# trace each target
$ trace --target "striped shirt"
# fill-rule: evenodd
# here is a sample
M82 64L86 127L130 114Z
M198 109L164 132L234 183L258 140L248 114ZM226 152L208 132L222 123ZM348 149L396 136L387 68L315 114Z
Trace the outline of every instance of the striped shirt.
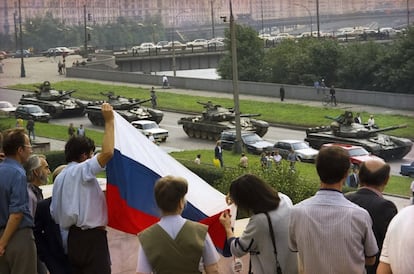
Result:
M291 250L299 252L299 257L304 268L304 272L308 274L347 274L352 273L354 274L365 273L365 257L371 257L376 255L378 251L378 247L372 229L372 221L367 211L347 200L341 192L335 190L321 189L312 197L294 206L291 215L291 221L289 227L289 246Z

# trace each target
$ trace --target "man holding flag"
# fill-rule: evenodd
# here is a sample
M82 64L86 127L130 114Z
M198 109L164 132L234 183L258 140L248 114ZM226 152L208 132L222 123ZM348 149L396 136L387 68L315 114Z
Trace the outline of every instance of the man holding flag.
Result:
M94 156L95 146L93 140L84 136L78 136L70 138L65 146L65 155L68 166L56 177L53 188L52 201L50 208L51 214L56 223L63 229L69 231L67 242L69 260L75 273L92 273L111 274L110 256L105 228L108 222L108 213L105 197L96 178L96 174L102 171L114 154L114 115L112 106L105 102L102 106L102 112L105 122L105 128L101 152Z

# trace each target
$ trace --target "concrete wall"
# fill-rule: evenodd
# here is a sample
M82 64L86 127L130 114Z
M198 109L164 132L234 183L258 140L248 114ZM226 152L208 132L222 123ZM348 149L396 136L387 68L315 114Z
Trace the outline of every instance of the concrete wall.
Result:
M400 109L409 110L414 110L414 95L410 94L404 94L354 90L336 88L336 95L338 102L356 104L369 105ZM141 74L125 72L93 69L86 67L74 67L72 68L67 68L66 76L71 77L120 82L154 85L162 85L161 75L157 75ZM214 80L179 77L169 77L170 86L176 88L200 90L207 90L217 92L232 93L232 82L229 80ZM239 90L240 94L265 96L274 97L279 97L279 92L280 84L239 81ZM320 101L321 97L313 87L289 85L284 85L287 99L311 100ZM329 88L324 91L329 94Z

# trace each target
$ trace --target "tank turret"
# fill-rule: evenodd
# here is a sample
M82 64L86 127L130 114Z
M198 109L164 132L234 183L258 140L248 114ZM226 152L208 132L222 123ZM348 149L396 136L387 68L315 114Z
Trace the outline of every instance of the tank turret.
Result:
M86 105L85 103L75 98L70 97L76 90L65 91L53 89L49 81L44 81L40 86L34 86L38 89L33 93L25 94L20 98L19 104L32 104L40 106L44 110L50 114L53 118L62 117L79 116L84 115L85 111Z
M338 143L356 145L362 146L370 152L386 160L396 159L400 159L410 152L413 143L408 139L382 134L384 132L407 127L405 124L373 129L369 128L366 126L353 122L353 115L351 111L346 111L337 117L332 117L326 116L324 117L334 121L328 126L323 126L314 128L310 128L305 131L307 136L305 139L312 147L318 149L325 143Z
M203 105L204 110L200 115L181 118L177 123L182 125L184 130L189 137L214 140L218 140L222 131L228 129L235 129L235 113L233 108L227 108L220 105L214 104L210 101L204 102L197 101L198 104ZM260 116L260 114L240 114L241 119L240 123L243 130L252 131L256 133L261 137L265 135L269 126L267 122L250 118Z
M160 123L163 117L163 112L159 110L154 109L141 106L144 103L151 101L151 99L146 99L142 100L134 98L128 98L116 95L112 92L101 92L101 95L105 96L108 98L106 101L113 106L113 109L129 122L140 120L150 120L154 121L158 124ZM86 112L90 121L95 125L104 126L104 120L101 111L100 106L104 101L92 102L86 109Z

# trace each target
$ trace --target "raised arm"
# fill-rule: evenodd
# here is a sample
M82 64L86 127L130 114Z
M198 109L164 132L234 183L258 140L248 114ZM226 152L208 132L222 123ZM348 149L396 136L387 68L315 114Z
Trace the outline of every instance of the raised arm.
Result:
M101 109L105 122L105 128L103 140L102 145L102 149L101 153L98 154L97 159L101 167L107 166L106 165L112 157L114 153L114 117L113 110L112 106L108 103L103 103Z

